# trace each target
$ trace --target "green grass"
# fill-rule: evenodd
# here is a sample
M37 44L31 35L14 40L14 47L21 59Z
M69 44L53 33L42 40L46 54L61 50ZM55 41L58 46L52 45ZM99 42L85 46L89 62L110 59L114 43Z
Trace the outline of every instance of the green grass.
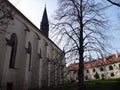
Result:
M104 80L96 80L86 81L85 84L87 88L94 88L104 90L120 90L120 80L118 79L108 79Z
M51 87L53 86L50 87L38 89L41 90L69 90L73 89L77 87L77 85L78 84L69 82L63 85L55 86Z
M95 80L85 81L85 89L83 90L120 90L120 79L107 79L105 80ZM65 83L67 84L57 86L45 88L37 89L33 89L36 90L71 90L78 87L77 84L78 83L67 82L69 83Z

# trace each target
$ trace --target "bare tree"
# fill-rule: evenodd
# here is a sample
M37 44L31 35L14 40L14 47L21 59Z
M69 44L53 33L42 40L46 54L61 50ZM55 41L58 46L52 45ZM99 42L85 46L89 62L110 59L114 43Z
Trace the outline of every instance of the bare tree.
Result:
M56 13L55 22L53 25L53 27L52 31L54 31L54 34L52 34L57 36L55 37L54 35L55 40L57 37L62 44L62 45L65 50L67 59L72 61L73 60L78 60L79 62L78 78L79 82L79 86L83 86L84 84L84 60L91 60L97 56L99 57L103 55L106 50L105 49L105 45L106 35L105 35L107 28L106 29L107 22L104 16L104 11L106 7L101 4L100 2L93 0L59 0L59 7Z
M118 0L107 0L107 1L116 6L120 7L120 1Z

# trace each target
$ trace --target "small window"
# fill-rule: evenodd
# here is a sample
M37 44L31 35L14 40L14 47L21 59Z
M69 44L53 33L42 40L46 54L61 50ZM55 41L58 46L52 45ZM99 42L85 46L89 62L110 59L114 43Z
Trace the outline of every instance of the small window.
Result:
M78 73L76 72L78 71L74 71L74 74Z
M103 67L100 67L100 71L104 71Z
M109 68L109 70L113 70L113 66L110 65Z
M93 69L93 73L94 72L97 70Z
M120 63L119 65L119 70L120 68Z
M120 58L120 55L118 55L118 58Z
M94 76L95 79L99 79L100 78L98 73L96 71L96 74Z
M89 70L86 70L87 73L89 73Z
M85 79L88 80L88 76L85 76Z
M111 77L114 77L114 73L111 73Z

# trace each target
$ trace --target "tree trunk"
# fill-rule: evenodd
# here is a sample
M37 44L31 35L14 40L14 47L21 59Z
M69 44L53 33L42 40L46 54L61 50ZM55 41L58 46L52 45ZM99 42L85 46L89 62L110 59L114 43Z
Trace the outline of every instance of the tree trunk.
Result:
M80 0L80 16L78 17L80 21L80 32L79 45L80 46L79 51L79 68L78 75L79 85L78 83L79 87L83 87L84 85L84 60L83 55L84 51L83 42L83 23L82 19L83 21L82 12L83 12L82 9L82 0Z

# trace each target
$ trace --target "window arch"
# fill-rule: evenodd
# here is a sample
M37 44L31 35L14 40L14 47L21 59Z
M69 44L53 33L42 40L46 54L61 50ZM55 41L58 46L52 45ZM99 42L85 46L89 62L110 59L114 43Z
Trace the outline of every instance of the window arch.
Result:
M9 67L11 68L15 68L15 62L17 49L18 40L16 34L14 32L11 36L10 40L11 44L11 51L10 60Z
M114 73L111 73L111 77L114 77Z
M113 70L113 66L110 65L109 68L109 70Z
M31 59L32 51L32 47L30 42L28 42L28 54L30 55L29 58L29 70L31 70Z

